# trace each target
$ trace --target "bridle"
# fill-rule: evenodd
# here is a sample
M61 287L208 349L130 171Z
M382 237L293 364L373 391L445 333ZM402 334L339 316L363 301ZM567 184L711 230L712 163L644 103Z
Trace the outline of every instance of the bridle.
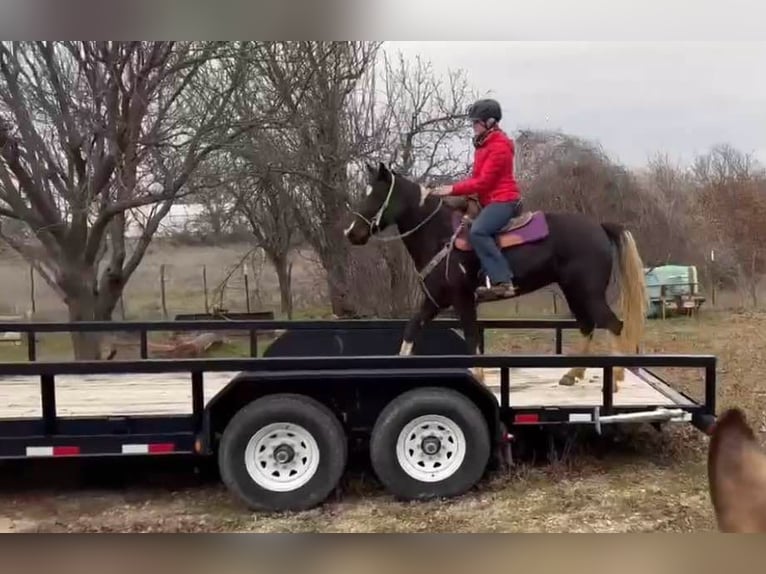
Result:
M355 211L349 210L352 214L358 217L368 225L369 233L371 239L383 242L392 241L405 238L419 230L435 216L441 208L443 204L442 198L439 198L439 203L433 212L427 217L411 229L403 233L387 237L379 237L374 234L375 229L380 230L380 222L385 212L389 205L395 185L395 176L393 172L390 172L391 178L391 182L385 200L372 218L369 220L361 214Z
M419 230L437 214L444 203L443 198L439 197L439 202L435 210L413 228L403 233L388 237L379 237L374 234L374 228L380 229L380 222L386 209L389 205L395 185L395 175L391 173L391 183L385 200L370 221L360 213L350 210L352 214L358 217L368 225L370 238L383 242L392 241L405 238ZM426 285L426 278L446 256L448 264L445 268L445 277L448 277L449 257L456 237L460 230L458 229L440 251L422 269L417 272L418 279L425 294L438 309L439 304Z

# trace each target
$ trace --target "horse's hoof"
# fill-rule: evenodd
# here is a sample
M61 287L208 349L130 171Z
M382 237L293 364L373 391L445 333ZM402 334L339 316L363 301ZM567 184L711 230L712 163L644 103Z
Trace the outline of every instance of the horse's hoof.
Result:
M571 386L575 385L576 381L575 377L573 375L569 374L565 374L559 381L559 385L566 386Z

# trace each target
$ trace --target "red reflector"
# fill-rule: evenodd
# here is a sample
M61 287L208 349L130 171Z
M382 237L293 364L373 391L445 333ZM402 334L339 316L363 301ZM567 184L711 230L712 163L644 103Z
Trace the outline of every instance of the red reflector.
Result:
M53 456L71 456L80 454L80 448L75 446L53 446Z
M150 454L167 453L174 451L174 443L157 443L155 444L148 444L148 451Z
M519 414L515 415L514 419L515 423L520 424L524 424L539 423L539 414L529 413L531 414Z

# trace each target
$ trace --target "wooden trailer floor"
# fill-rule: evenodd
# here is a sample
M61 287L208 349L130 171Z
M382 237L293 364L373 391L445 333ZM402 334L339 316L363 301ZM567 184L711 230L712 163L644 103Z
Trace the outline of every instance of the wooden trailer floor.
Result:
M574 386L562 386L557 383L569 369L563 368L536 368L534 369L510 369L509 377L510 387L510 405L514 407L571 406L600 406L603 402L603 369L587 369L584 378L579 380ZM692 406L693 403L660 380L643 370L636 372L625 370L625 379L618 384L618 392L613 395L613 405L618 406ZM485 375L485 382L500 401L500 370L486 370Z
M145 375L82 375L60 376L56 378L56 397L57 411L60 416L166 415L191 413L191 388L189 372ZM560 386L558 381L566 369L537 368L533 369L510 369L510 405L517 407L554 406L596 406L602 404L602 376L600 368L586 371L586 377L574 386ZM643 371L640 375L627 370L618 392L614 396L614 406L640 405L653 406L691 405L689 401L665 384ZM41 417L39 378L35 377L0 377L0 419L35 417ZM204 386L205 405L238 373L233 372L205 373ZM499 370L485 370L486 383L495 393L499 401L500 379Z

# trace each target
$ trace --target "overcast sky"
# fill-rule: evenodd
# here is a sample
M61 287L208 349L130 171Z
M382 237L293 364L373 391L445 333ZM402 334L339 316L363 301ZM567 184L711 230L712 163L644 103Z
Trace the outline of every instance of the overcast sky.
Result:
M459 67L465 70L473 86L481 92L497 98L503 106L505 129L514 130L522 127L556 129L598 140L612 157L629 165L642 165L653 152L663 151L680 160L686 160L720 142L726 142L755 155L766 164L766 42L644 42L446 41L442 42L387 42L388 49L400 49L408 55L421 54L442 70Z

